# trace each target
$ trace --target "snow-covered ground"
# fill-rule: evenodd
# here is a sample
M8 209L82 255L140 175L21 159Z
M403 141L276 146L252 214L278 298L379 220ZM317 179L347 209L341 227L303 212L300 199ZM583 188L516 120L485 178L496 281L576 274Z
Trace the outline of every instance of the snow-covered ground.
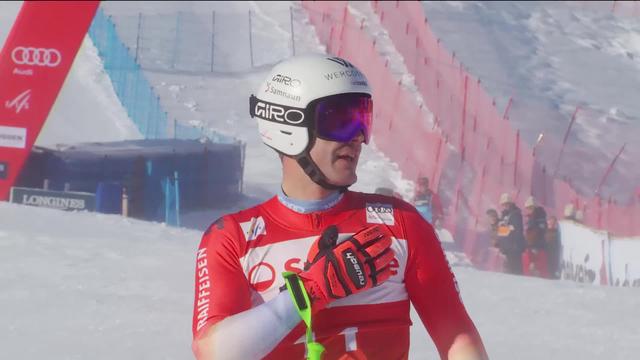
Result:
M508 118L521 133L530 146L534 144L539 134L544 132L545 138L536 151L550 169L554 169L558 158L559 147L576 106L580 107L558 174L572 179L574 184L586 195L592 195L607 167L623 144L627 145L603 189L605 196L612 195L625 203L640 184L640 169L637 165L640 154L640 103L637 99L640 88L640 16L623 16L612 13L611 9L614 2L490 2L423 2L425 13L431 27L447 49L454 52L470 73L479 78L490 95L495 97L499 109L504 110L510 97L514 97ZM618 7L629 15L634 15L632 2L618 2Z
M198 214L181 229L109 215L65 212L0 203L0 358L15 359L191 359L190 349L195 253L203 227L225 209ZM550 281L483 272L454 266L464 300L484 339L492 359L633 359L640 353L638 322L637 289L585 286L563 281ZM258 68L243 74L169 74L157 72L149 75L169 112L181 121L197 120L247 141L246 200L239 207L264 200L276 190L280 179L277 157L258 141L256 125L246 114L248 96L265 74L266 69ZM85 41L48 124L38 140L52 143L135 138L139 135L116 100L89 42ZM248 2L244 3L107 3L107 11L158 12L225 10L243 12L250 7L279 32L287 31L288 7L299 5L287 2L275 3ZM354 190L372 191L379 186L391 186L407 197L411 194L412 184L402 179L396 167L371 146L364 151L359 168L360 180ZM413 312L411 359L434 359L437 354L418 318ZM0 2L0 39L2 43L19 8L19 3ZM308 51L321 51L311 28L302 16L296 23L296 37L303 39ZM360 4L353 8L363 14L370 13ZM284 44L276 48L286 52Z
M0 330L0 346L3 359L191 359L190 346L195 254L201 231L181 229L108 215L88 213L72 213L0 203ZM635 359L640 352L637 323L640 313L637 306L638 289L585 286L569 282L527 278L454 267L464 301L483 337L492 359ZM411 359L436 359L436 352L417 315L412 313L414 324L411 337Z

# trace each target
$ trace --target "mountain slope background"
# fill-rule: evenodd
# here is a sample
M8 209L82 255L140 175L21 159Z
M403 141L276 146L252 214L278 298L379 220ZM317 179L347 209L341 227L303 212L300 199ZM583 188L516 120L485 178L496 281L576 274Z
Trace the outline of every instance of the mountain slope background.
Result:
M195 253L203 229L220 214L265 200L277 190L280 179L277 157L259 142L256 124L246 115L248 95L257 88L271 62L290 54L290 6L293 10L297 53L324 51L296 2L248 2L226 3L185 2L118 3L103 3L104 10L112 15L127 42L136 27L121 23L121 15L135 19L138 12L175 19L179 12L203 13L217 9L220 18L230 18L225 41L232 57L234 45L245 45L246 37L230 26L243 23L250 8L256 14L256 27L264 46L253 55L266 61L247 70L245 55L216 72L166 71L160 57L155 70L146 71L162 101L163 107L178 121L210 127L247 142L246 198L236 207L192 214L183 228L94 213L74 213L0 203L0 319L0 345L4 357L14 359L60 358L67 359L192 359L190 349ZM637 289L587 286L565 281L552 281L484 272L454 265L462 297L485 342L492 359L629 359L638 357L640 345L637 341ZM49 144L132 139L141 137L116 98L90 40L86 39L38 144ZM398 170L373 145L365 149L359 168L359 182L355 190L372 191L379 186L392 186L407 198L412 194L413 184L403 178ZM434 359L438 356L417 314L413 312L411 359ZM20 2L0 2L0 42L4 40L20 6ZM441 16L474 18L474 11L454 12L477 3L444 3ZM506 10L492 8L493 12L508 17L524 16L519 2ZM147 29L149 36L172 25L158 20L157 30ZM170 45L153 44L159 55L170 51ZM353 4L353 10L368 15L367 4ZM595 43L605 42L596 33L582 36ZM571 14L571 4L558 5L553 9ZM187 33L179 39L198 39L198 33ZM400 58L388 47L388 56L395 62ZM378 36L385 37L384 28L371 29ZM638 88L620 88L621 96ZM471 48L481 40L471 40L464 46ZM492 44L492 36L484 37L485 46ZM515 54L501 61L519 61ZM601 68L615 66L604 59ZM515 101L511 121L517 121ZM555 130L562 135L566 121ZM608 140L604 133L593 138ZM403 69L396 62L393 69ZM435 14L428 17L436 23ZM465 61L466 66L479 66ZM580 90L584 85L571 85ZM631 125L629 132L638 130Z

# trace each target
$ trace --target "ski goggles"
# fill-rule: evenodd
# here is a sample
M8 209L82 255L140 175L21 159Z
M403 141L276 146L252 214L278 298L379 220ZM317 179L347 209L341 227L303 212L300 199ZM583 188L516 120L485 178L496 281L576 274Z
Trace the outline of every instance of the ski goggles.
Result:
M365 93L347 93L328 96L314 100L305 108L296 108L267 102L252 95L250 99L250 114L265 120L295 126L307 127L317 137L326 140L340 142L349 142L361 132L364 136L364 141L368 144L371 136L373 103L370 95Z
M350 141L362 131L365 141L368 145L370 139L372 126L372 109L373 105L370 95L357 93L335 95L319 99L311 103L310 106L313 110L315 122L315 133L317 137L327 140L341 142L346 142Z

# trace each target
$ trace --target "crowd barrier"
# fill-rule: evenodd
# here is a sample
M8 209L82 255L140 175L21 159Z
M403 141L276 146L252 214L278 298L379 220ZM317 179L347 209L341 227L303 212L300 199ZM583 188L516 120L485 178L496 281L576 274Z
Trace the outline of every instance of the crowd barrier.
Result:
M378 53L375 42L364 28L364 24L349 13L346 2L334 2L303 2L303 7L307 10L311 22L315 27L320 41L326 45L328 52L348 59L367 75L374 94L374 118L373 137L376 145L385 155L398 164L405 178L414 180L419 176L428 176L432 187L442 189L447 187L447 191L440 192L444 204L451 204L446 225L458 242L465 242L466 236L473 236L481 215L474 207L469 206L468 191L475 184L488 185L488 181L474 181L483 175L472 168L466 158L476 156L475 151L456 151L453 144L456 140L450 138L439 129L435 129L430 121L431 111L417 104L415 98L390 71L388 61ZM455 100L452 96L442 100L443 107ZM473 226L469 227L468 219L472 219ZM484 169L485 179L488 174L489 169ZM474 194L478 199L482 194L481 189L478 195ZM376 103L375 99L386 99Z
M169 14L142 12L132 15L124 15L116 12L111 15L118 28L123 43L130 45L132 55L145 71L184 72L195 74L201 74L221 72L228 73L246 72L256 68L271 66L280 61L293 55L296 47L295 26L295 10L291 6L286 13L279 16L286 16L290 19L285 29L291 30L291 36L281 36L275 37L270 33L262 30L274 25L262 13L254 11L180 11Z
M628 287L640 287L640 239L635 238L616 237L607 232L590 229L580 224L570 221L559 221L562 247L562 278L582 283Z
M640 204L618 205L610 199L579 194L569 182L554 177L553 169L547 169L535 156L535 148L523 142L518 131L507 121L508 108L503 114L499 113L493 100L483 88L480 80L467 73L456 57L444 48L429 26L420 3L395 1L381 2L375 1L373 7L390 36L396 48L404 58L406 66L415 77L416 86L434 115L435 121L445 138L462 156L463 161L469 166L460 166L460 176L474 176L474 182L456 184L456 198L451 215L457 217L461 206L468 208L466 212L472 215L483 214L486 209L495 206L501 193L510 192L519 205L531 194L553 215L561 216L565 205L571 202L585 214L584 222L591 227L608 231L623 236L640 234L640 222L634 222L640 212ZM471 230L478 221L477 216L468 220L467 228ZM417 134L410 137L417 140Z
M562 259L561 266L563 279L584 283L607 285L610 277L607 264L610 264L609 243L609 234L603 231L593 230L579 224L569 221L563 221L559 223L560 229L562 249Z
M640 258L640 241L636 238L615 238L609 242L609 252L610 262L609 260L610 285L628 287L626 286L636 287L640 287L640 265L638 261Z
M152 87L141 70L139 65L131 56L128 49L120 40L116 31L115 24L105 15L103 11L99 8L89 29L89 36L98 50L99 55L104 63L104 68L110 78L117 96L131 119L145 139L167 138L167 114L161 108L159 98L154 92Z
M346 57L367 75L374 94L374 99L387 99L375 103L374 110L375 124L373 128L375 143L389 158L398 163L407 178L414 179L419 175L426 175L433 179L433 185L438 187L438 181L451 153L445 140L433 130L427 121L430 115L429 111L418 106L410 95L388 69L388 63L377 53L374 40L361 28L362 24L347 12L346 2L303 2L302 6L307 10L311 21L315 26L320 41L325 44L329 53ZM407 139L418 139L420 144L403 142Z
M349 59L367 75L373 90L375 100L373 137L376 145L385 155L398 164L405 178L412 180L423 174L431 178L431 185L440 191L443 202L449 209L445 225L467 254L472 254L482 227L480 223L486 208L495 207L501 192L511 192L517 202L522 204L528 195L533 195L553 214L560 216L565 204L572 203L579 209L586 210L584 222L590 227L609 230L603 250L601 241L584 247L567 239L567 275L572 263L576 270L581 266L584 272L586 254L589 268L595 275L593 281L624 279L633 284L638 269L629 270L634 259L623 251L637 252L640 242L631 239L608 241L611 230L621 237L640 233L639 224L632 223L640 213L637 206L622 207L600 198L582 199L568 182L553 177L550 171L536 161L534 150L522 143L518 132L511 128L504 114L499 114L491 98L482 89L480 82L465 72L453 55L449 55L441 46L426 24L419 3L389 2L384 5L414 10L396 14L404 23L404 27L388 28L395 45L404 56L406 65L416 78L416 83L429 109L419 106L414 97L390 71L387 60L378 53L375 40L369 36L362 21L358 21L348 10L347 2L331 2L303 2L320 41L325 44L328 52ZM411 42L396 41L397 32L414 37ZM388 12L384 12L377 6L381 20L387 27ZM417 37L416 32L433 41L428 48L423 44L427 41ZM600 277L603 259L607 276ZM412 20L420 24L413 27L409 25ZM577 233L576 242L585 237ZM571 230L566 230L566 238L571 237ZM451 65L440 68L443 61ZM507 129L501 133L495 129Z
M104 63L104 68L112 83L117 96L129 116L145 139L160 139L172 137L176 139L188 139L207 138L218 143L236 143L235 139L223 135L214 131L182 124L175 119L169 123L167 114L162 108L159 96L155 92L152 86L145 76L137 57L122 41L117 32L115 23L99 8L89 29L89 35L97 49L100 57Z

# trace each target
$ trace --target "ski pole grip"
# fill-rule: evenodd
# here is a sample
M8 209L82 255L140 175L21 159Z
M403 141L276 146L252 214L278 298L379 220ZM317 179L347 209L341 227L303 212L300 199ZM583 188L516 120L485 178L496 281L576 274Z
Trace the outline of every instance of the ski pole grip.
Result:
M314 341L311 320L311 303L308 295L303 285L301 280L295 272L283 272L283 277L285 281L286 288L288 291L300 317L306 325L306 344L308 359L311 360L320 360L323 352L325 348L319 343Z

